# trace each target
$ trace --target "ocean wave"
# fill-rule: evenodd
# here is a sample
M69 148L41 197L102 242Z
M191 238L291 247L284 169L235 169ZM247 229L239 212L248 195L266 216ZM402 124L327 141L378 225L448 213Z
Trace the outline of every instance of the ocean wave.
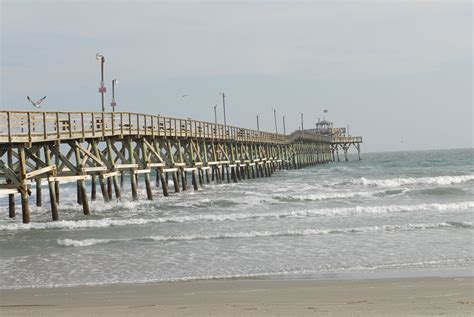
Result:
M474 175L463 175L461 176L441 176L433 177L411 178L413 177L405 178L377 179L367 179L363 177L359 179L354 180L348 183L357 186L380 187L390 187L388 188L410 185L447 185L458 184L473 181L474 179Z
M295 194L297 195L279 194L273 195L272 198L282 202L317 201L335 199L361 198L376 197L381 197L398 195L403 194L409 190L406 189L395 189L390 190L386 190L367 192L333 192L313 194Z
M309 236L333 234L360 233L364 233L384 231L396 231L419 230L446 228L451 228L472 229L474 225L470 222L440 222L442 223L420 224L394 225L388 225L364 227L350 228L324 229L308 229L281 231L271 232L273 231L257 231L228 233L206 234L201 235L199 234L175 236L154 236L125 239L99 239L91 238L82 240L66 239L57 239L57 244L62 246L71 247L86 247L94 245L116 242L145 241L182 241L205 240L228 239L250 238L269 237L280 237Z
M418 211L449 211L464 210L474 208L474 200L468 202L448 203L444 204L440 203L426 204L404 205L363 206L336 208L326 208L310 210L300 210L284 212L256 213L207 214L199 214L184 216L178 216L154 218L116 219L106 218L94 220L65 220L50 222L31 223L27 224L17 223L0 224L0 231L9 231L39 229L67 229L98 228L116 226L139 225L158 223L165 223L174 222L178 223L204 221L218 222L225 221L233 221L255 219L264 219L294 217L326 216L345 215L351 215L371 213L407 212Z

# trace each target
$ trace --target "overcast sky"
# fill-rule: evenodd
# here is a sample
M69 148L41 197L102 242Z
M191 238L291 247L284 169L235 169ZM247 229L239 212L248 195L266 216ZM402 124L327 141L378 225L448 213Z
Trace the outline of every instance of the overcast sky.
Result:
M106 105L110 111L110 83L113 78L119 78L116 93L117 111L129 111L214 121L213 106L222 103L218 92L225 91L228 124L255 129L257 113L262 112L261 129L274 131L272 108L276 108L281 132L281 116L286 114L287 132L299 128L299 112L304 113L305 128L314 126L317 117L323 117L323 108L328 110L326 117L339 126L350 125L351 134L364 136L363 151L381 151L472 147L473 134L472 29L472 3L455 1L278 1L169 1L41 1L1 0L1 109L33 110L25 96L36 98L48 95L42 109L54 111L101 111L99 90L100 68L94 57L98 51L106 57L105 76L107 88Z

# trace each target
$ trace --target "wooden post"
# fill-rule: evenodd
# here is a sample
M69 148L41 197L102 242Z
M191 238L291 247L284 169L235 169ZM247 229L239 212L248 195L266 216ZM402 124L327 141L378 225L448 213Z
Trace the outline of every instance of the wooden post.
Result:
M134 173L133 170L130 170L130 177L132 193L132 198L134 201L138 199L136 178ZM132 138L128 136L127 140L128 144L129 160L130 165L131 164L135 164L134 151L133 147Z
M29 198L27 185L26 180L26 166L25 151L23 146L18 148L19 154L19 164L20 174L19 172L20 180L20 186L19 190L21 194L22 214L22 219L25 224L30 223L30 215Z
M201 187L202 189L204 181L203 178L203 170L199 168L197 171L198 174L199 184Z
M112 190L112 177L107 177L107 191L109 199L111 200L113 195Z
M85 180L82 179L77 181L77 186L79 191L78 195L78 199L82 200L79 203L82 205L83 209L83 214L86 215L90 215L89 203L87 199L87 193L86 189ZM82 175L86 174L81 170L83 170L83 166L80 153L79 144L75 143L75 152L76 164L78 172L78 175Z
M113 183L116 199L121 199L121 191L122 185L121 183L119 187L119 182L117 176L112 176L107 179L113 178L111 180L112 184ZM107 138L106 141L107 151L109 164L113 166L114 162L113 155L112 146L110 138ZM112 197L111 186L109 182L109 198L111 199ZM112 170L115 171L115 169ZM122 173L121 176L123 175Z
M16 216L15 203L15 194L9 194L9 217L11 218L15 218ZM12 148L10 144L7 151L7 155L8 165L10 168L13 166ZM7 183L9 184L13 183L8 178ZM8 118L10 118L9 112L8 114ZM10 122L10 120L7 121ZM11 137L11 135L8 136Z
M168 188L168 184L166 180L163 172L160 173L160 178L162 187L163 195L166 197L170 196L169 195Z
M53 222L59 219L58 212L58 208L56 200L55 186L55 182L49 178L48 179L48 184L50 200L52 218ZM51 155L49 147L50 146L46 144L44 147L45 160L47 165L51 167ZM53 176L56 176L56 169L54 169L53 172Z
M59 204L60 202L59 185L59 181L55 181L54 185L55 187L56 203ZM58 168L60 164L59 158L56 154L55 157L55 163L57 168ZM59 131L59 128L58 126L58 130ZM58 132L58 134L60 133Z
M230 175L230 170L229 172L230 167L229 164L226 164L226 169L227 183L230 183L231 182Z
M99 183L101 190L104 202L106 202L106 203L110 201L110 197L109 197L106 185L106 181L104 176L101 172L99 175ZM92 143L92 148L94 152L95 155L100 158L101 157L100 153L96 140L93 140Z
M41 182L41 178L37 178L36 181L36 206L42 207L42 193Z
M196 192L198 189L198 187L196 174L196 170L192 170L192 180L193 188Z
M173 183L175 192L179 192L180 191L179 186L178 172L176 171L174 172L172 172Z
M144 175L146 188L147 195L147 199L149 200L153 200L153 196L151 186L150 175L149 173L145 173ZM146 166L143 167L148 168L148 162L149 164L148 158L147 147L146 143L142 140L141 141L142 149L142 153L143 161L145 165ZM141 137L144 138L144 137L145 136Z
M237 183L236 171L235 167L231 167L231 177L234 183Z
M91 177L91 201L95 201L96 199L96 179L95 174L92 174Z
M187 182L186 175L183 169L183 168L180 167L179 170L179 174L181 179L182 191L186 191L187 189Z

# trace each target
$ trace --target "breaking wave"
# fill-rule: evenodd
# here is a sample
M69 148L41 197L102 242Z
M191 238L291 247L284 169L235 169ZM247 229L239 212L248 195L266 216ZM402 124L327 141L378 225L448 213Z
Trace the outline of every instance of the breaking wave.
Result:
M443 223L427 224L389 225L353 228L323 229L308 229L281 231L271 232L273 231L259 231L228 233L223 233L203 235L159 236L144 237L125 239L97 239L93 238L81 240L67 239L57 239L57 243L62 246L73 247L85 247L100 244L105 244L114 242L143 241L182 241L205 240L245 238L299 236L309 236L333 234L358 233L376 232L383 231L395 231L420 230L446 228L452 228L473 229L473 224L469 222L441 222Z
M179 223L205 221L217 222L224 221L233 221L251 219L264 219L294 217L329 216L341 215L374 214L379 213L402 212L425 211L449 211L464 210L474 208L474 201L450 203L444 204L440 203L407 205L364 206L337 208L326 208L310 210L303 210L263 213L238 213L222 214L218 215L214 214L197 214L193 215L153 218L119 219L106 218L97 220L79 220L75 221L69 220L50 222L24 224L20 223L12 223L0 225L0 231L10 231L36 229L65 229L98 228L116 226L139 225L174 222Z
M440 176L434 177L410 178L402 178L380 179L367 179L363 177L359 179L354 180L350 183L353 185L375 187L390 187L388 188L410 185L448 185L469 182L474 180L474 175L464 175L460 176Z
M317 201L335 199L359 198L391 196L396 195L403 194L409 190L403 189L405 190L386 190L367 192L343 192L321 193L317 194L295 195L289 195L279 194L271 197L277 200L285 202L312 201Z

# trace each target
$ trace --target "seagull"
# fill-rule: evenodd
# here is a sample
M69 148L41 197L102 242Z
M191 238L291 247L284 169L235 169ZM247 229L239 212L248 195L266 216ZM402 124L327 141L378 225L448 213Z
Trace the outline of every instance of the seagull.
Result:
M28 95L27 98L27 99L31 102L33 106L37 108L41 108L40 104L41 104L46 97L45 95L43 98L42 98L36 101L32 101Z
M182 98L190 96L187 94L185 94L181 96L184 97Z

